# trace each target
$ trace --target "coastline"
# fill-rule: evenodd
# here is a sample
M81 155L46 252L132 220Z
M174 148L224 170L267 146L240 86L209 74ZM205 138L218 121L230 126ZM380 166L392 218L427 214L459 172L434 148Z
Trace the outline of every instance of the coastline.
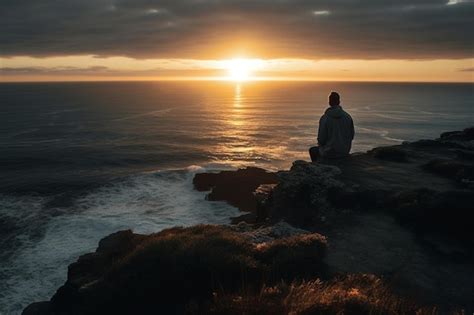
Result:
M424 140L387 147L379 147L365 153L352 155L349 159L329 164L314 164L297 160L290 170L271 173L255 168L195 176L194 184L198 190L210 190L208 200L224 200L246 212L229 226L201 226L169 229L147 236L125 231L115 233L101 240L96 252L81 256L77 262L69 266L68 280L49 301L30 304L22 314L91 314L105 311L119 313L154 310L158 307L177 313L227 313L245 309L252 313L270 313L274 310L304 313L309 309L291 309L298 303L281 305L261 290L272 287L280 292L277 298L291 300L289 289L279 285L282 279L305 293L310 287L323 295L338 286L344 294L343 304L329 306L328 313L357 305L363 314L372 311L432 311L435 306L441 313L463 309L468 313L473 307L470 293L474 292L472 275L474 271L474 243L469 227L473 217L471 207L474 202L474 128L444 133L437 140ZM386 298L378 305L369 296L370 292ZM253 302L256 295L263 297L259 306ZM317 279L322 279L326 285L316 284ZM316 298L312 309L319 310Z

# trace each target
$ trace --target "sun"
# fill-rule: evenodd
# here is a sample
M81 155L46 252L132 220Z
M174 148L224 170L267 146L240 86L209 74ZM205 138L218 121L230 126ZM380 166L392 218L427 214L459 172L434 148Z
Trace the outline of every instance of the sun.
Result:
M257 59L234 58L234 59L227 60L223 61L224 68L228 71L228 75L227 79L234 81L246 81L250 80L255 79L254 71L261 67L261 60Z

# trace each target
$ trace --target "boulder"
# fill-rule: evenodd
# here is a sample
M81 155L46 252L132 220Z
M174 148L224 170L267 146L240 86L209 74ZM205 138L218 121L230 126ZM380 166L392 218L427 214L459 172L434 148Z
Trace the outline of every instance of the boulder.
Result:
M291 224L301 227L314 226L321 222L323 217L326 217L332 207L328 198L328 191L335 188L340 188L345 185L335 177L340 174L340 169L335 166L316 163L311 163L303 161L295 161L289 171L285 172L279 172L279 184L272 191L267 204L269 214L272 221L276 222L283 219Z

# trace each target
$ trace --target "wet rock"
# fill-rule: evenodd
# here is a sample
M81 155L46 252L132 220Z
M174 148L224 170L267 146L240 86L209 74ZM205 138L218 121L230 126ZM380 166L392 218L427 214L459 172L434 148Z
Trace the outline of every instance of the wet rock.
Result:
M51 314L51 310L50 308L51 306L49 301L45 301L41 302L37 302L33 303L28 306L23 310L22 315L47 315Z
M278 179L277 175L260 168L249 167L244 169L240 169L236 171L224 171L217 173L208 173L196 174L193 180L194 187L200 191L212 191L207 195L207 199L211 201L226 201L230 204L237 207L243 211L256 212L257 207L257 203L254 192L261 184L278 184Z

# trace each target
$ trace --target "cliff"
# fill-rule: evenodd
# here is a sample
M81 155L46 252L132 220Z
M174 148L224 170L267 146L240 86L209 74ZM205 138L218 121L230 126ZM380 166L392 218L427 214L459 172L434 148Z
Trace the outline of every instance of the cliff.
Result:
M224 200L246 212L229 226L201 226L168 229L152 235L140 235L122 230L101 240L96 252L81 256L76 263L69 266L68 279L50 301L33 303L24 310L24 314L145 314L149 313L270 314L430 314L456 312L464 309L466 313L472 312L474 287L474 238L471 231L474 199L474 127L461 131L445 133L435 140L422 140L395 146L377 148L363 154L354 154L345 160L316 163L296 161L290 170L273 173L255 168L196 175L194 183L197 190L209 191L208 200Z

